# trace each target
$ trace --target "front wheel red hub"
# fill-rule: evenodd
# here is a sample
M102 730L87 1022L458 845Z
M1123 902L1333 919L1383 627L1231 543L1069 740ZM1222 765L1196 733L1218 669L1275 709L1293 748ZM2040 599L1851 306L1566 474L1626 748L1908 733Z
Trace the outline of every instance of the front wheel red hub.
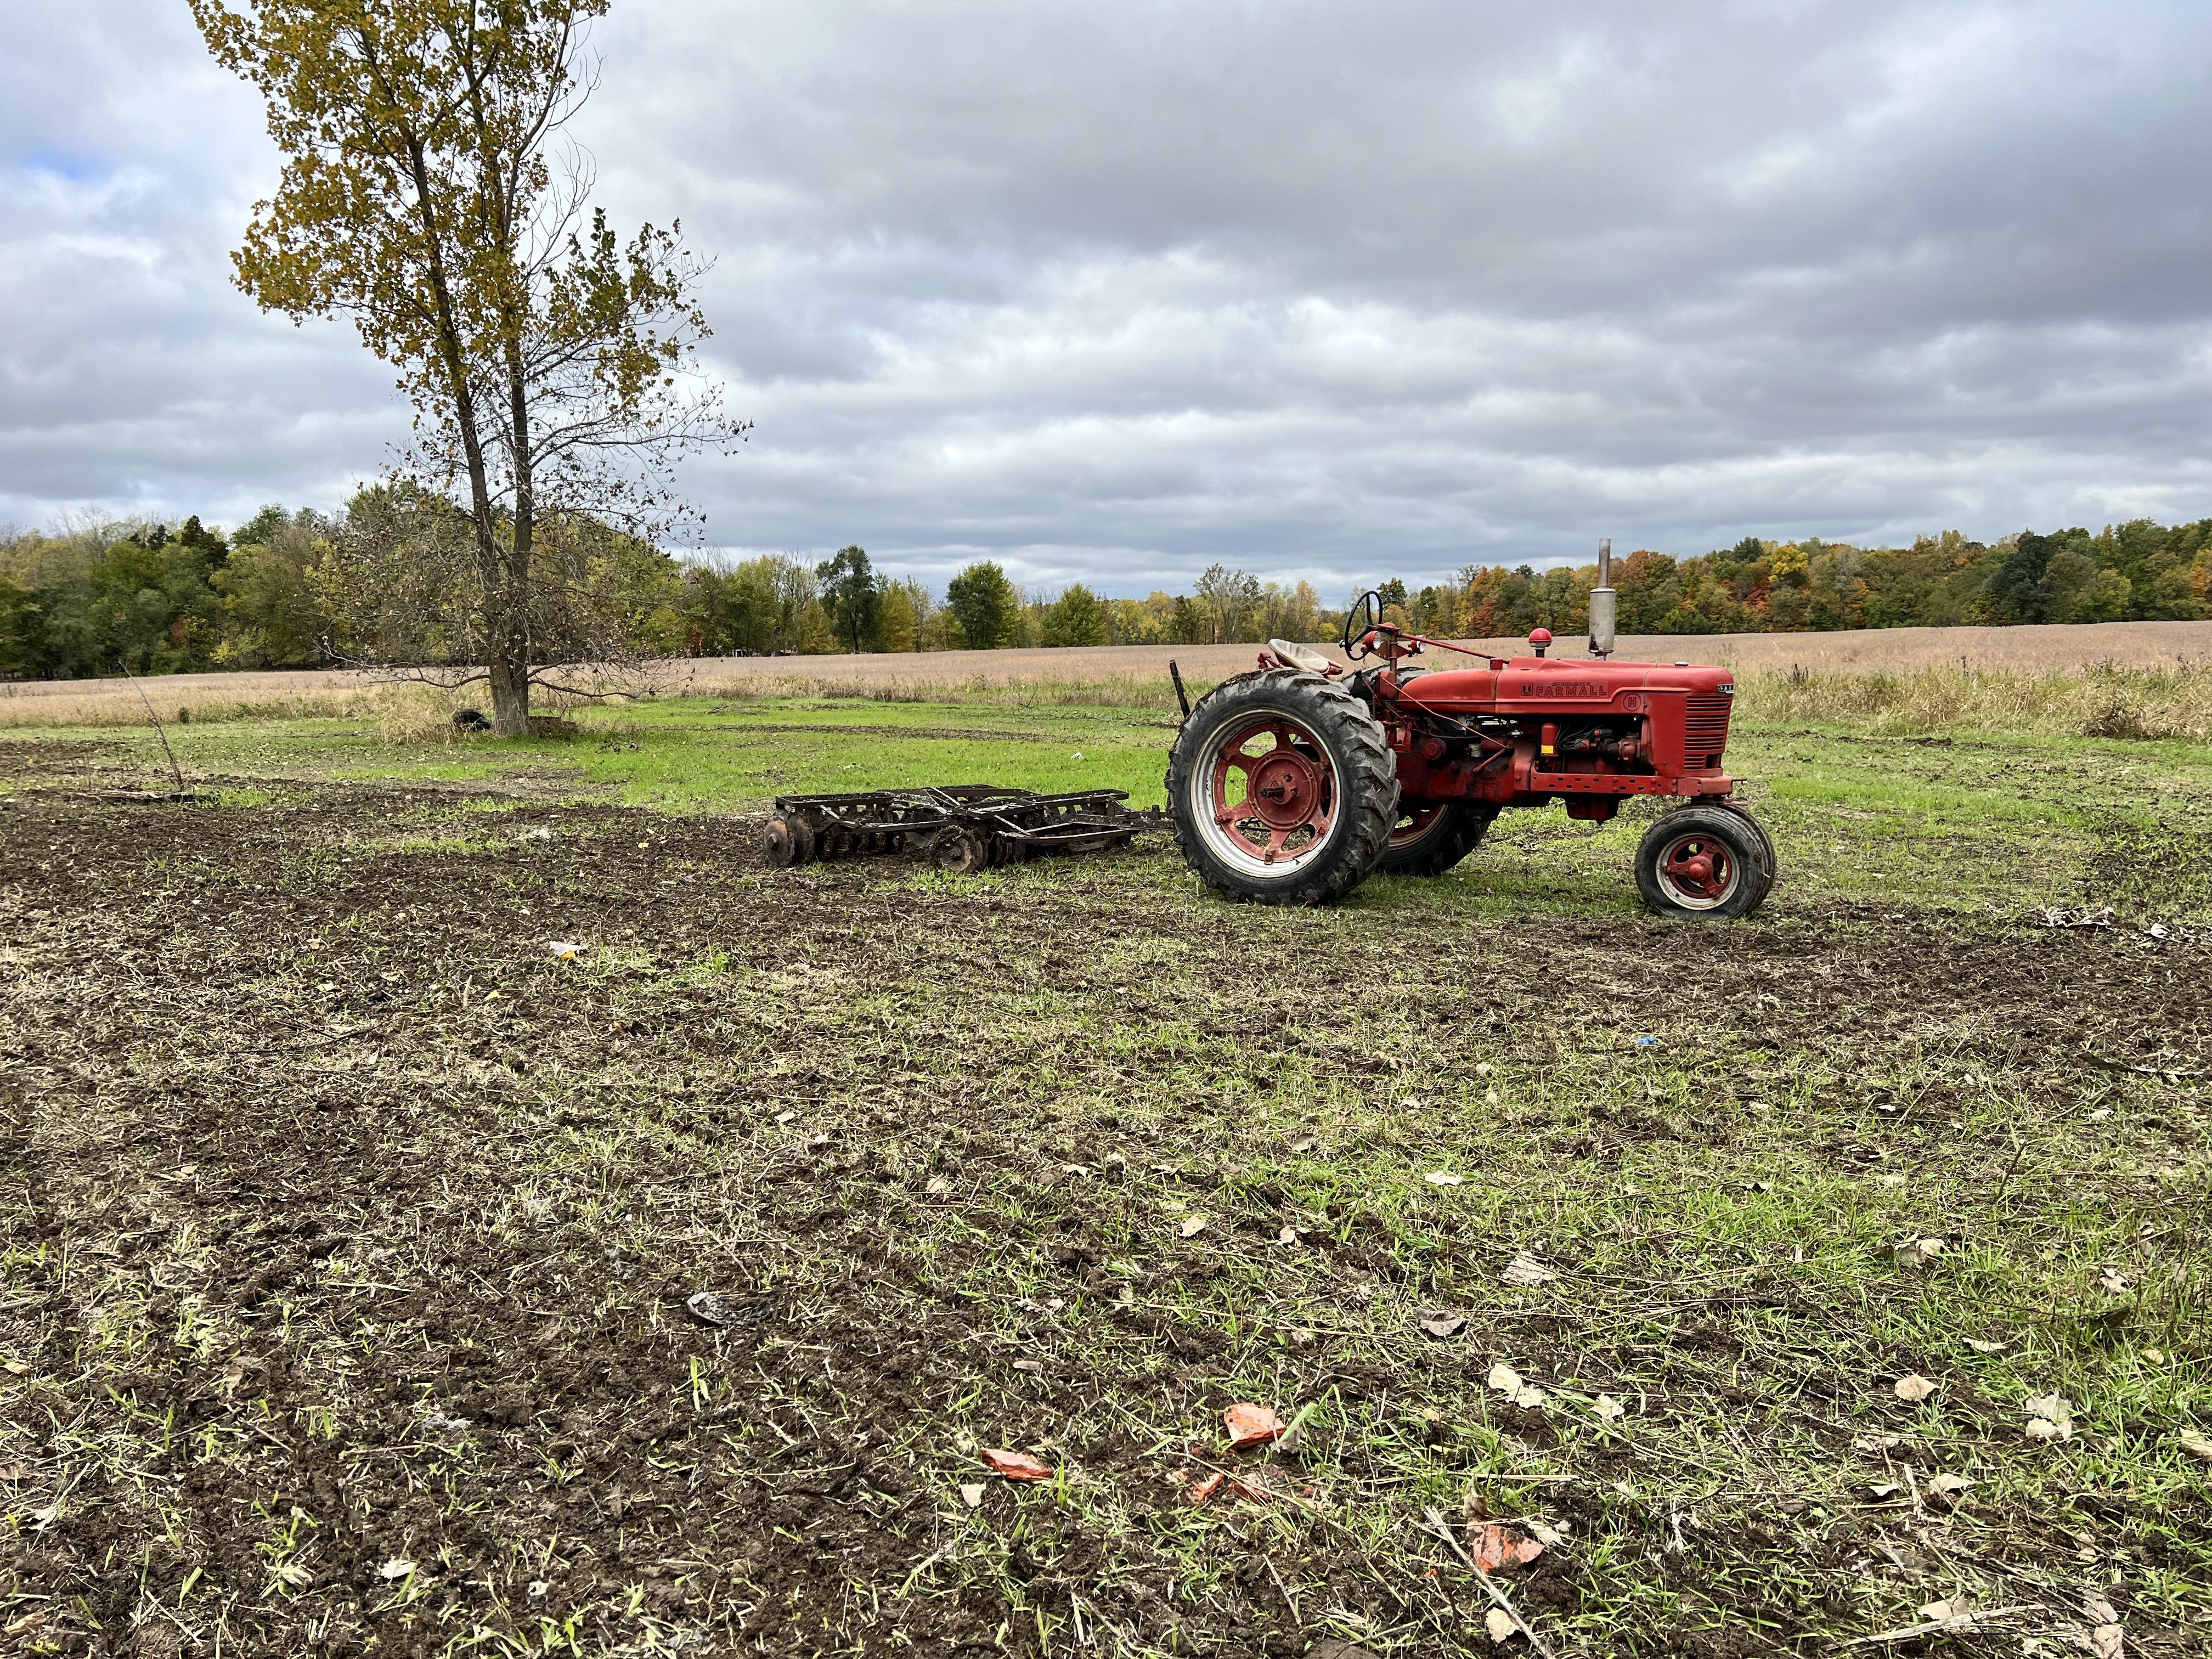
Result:
M1207 744L1192 780L1205 796L1197 826L1219 856L1252 874L1284 877L1296 871L1326 845L1336 822L1339 787L1335 768L1326 749L1304 725L1285 716L1268 713L1223 728Z
M1698 910L1716 908L1728 902L1742 878L1742 868L1730 848L1717 836L1688 832L1663 845L1656 863L1656 879L1670 900L1686 909Z

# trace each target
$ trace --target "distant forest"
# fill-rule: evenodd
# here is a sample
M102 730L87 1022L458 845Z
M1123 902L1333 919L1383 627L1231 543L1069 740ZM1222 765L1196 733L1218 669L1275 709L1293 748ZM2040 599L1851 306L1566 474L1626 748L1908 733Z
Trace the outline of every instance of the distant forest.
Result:
M32 678L325 665L349 659L337 566L362 498L336 516L270 506L228 534L191 518L175 526L146 520L82 521L45 532L0 532L0 678ZM818 562L775 555L739 562L688 562L633 544L624 563L624 603L641 650L672 655L930 650L1029 646L1332 640L1342 621L1309 583L1276 584L1217 564L1188 593L1106 599L1080 583L1048 592L1020 587L988 561L964 568L941 594L921 581L884 575L857 547ZM2212 519L2170 527L2143 520L2102 529L2021 533L1986 545L1951 531L1899 549L1748 538L1727 550L1682 559L1641 550L1614 563L1622 634L1802 631L1917 625L2032 623L2212 617ZM1446 584L1377 583L1390 613L1419 633L1461 638L1515 636L1542 625L1566 637L1584 628L1595 567L1538 568L1469 565Z

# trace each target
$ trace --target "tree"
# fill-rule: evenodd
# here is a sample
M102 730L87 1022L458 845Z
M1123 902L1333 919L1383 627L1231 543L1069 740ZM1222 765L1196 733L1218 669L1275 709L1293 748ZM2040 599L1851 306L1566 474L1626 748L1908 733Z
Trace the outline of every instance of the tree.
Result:
M591 66L580 64L580 33L608 0L250 0L241 13L216 0L190 0L196 21L216 59L259 89L284 167L275 198L260 204L234 261L235 283L264 308L293 317L348 317L415 406L415 442L392 479L443 496L465 479L465 544L481 667L464 678L488 679L497 731L526 732L532 682L567 659L532 624L546 608L538 559L544 526L579 517L651 537L672 511L668 470L682 450L744 432L718 422L715 394L690 390L682 374L707 326L691 295L704 268L682 249L679 229L644 227L625 244L587 204L592 178L582 154L557 142L592 88ZM434 569L452 570L439 538Z
M840 635L855 653L860 652L874 632L882 594L867 554L858 545L848 545L816 567L823 603Z
M489 605L477 558L473 523L466 511L441 495L403 481L357 493L325 551L310 570L318 602L330 620L334 652L340 659L411 668L431 682L456 686L483 677L469 666L484 660ZM539 651L532 676L556 690L591 693L592 686L561 678L556 665L621 663L635 653L672 653L684 647L683 581L672 559L649 542L579 513L542 517L523 626Z
M1042 631L1042 643L1048 646L1094 646L1106 643L1107 608L1085 585L1072 585L1046 611Z
M1211 642L1231 642L1243 640L1249 623L1255 618L1261 603L1261 588L1257 578L1241 570L1232 571L1218 563L1207 568L1196 584L1196 599L1209 629Z
M972 649L998 648L1007 642L1018 623L1018 596L1001 568L994 562L980 562L964 568L947 586L946 606L957 621L966 645Z

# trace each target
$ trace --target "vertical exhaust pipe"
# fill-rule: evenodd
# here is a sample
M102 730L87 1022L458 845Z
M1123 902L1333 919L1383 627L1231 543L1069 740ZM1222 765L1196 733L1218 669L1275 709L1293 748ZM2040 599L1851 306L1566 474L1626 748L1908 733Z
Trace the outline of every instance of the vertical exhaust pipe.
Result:
M1589 597L1589 655L1601 659L1609 658L1615 647L1616 618L1616 595L1612 585L1610 538L1601 538L1599 546L1597 585Z

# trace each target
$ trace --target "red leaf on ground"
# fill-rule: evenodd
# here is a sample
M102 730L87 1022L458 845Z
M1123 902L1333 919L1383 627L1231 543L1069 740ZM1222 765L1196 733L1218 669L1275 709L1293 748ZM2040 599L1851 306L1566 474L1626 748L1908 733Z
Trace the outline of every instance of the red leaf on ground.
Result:
M1474 1559L1486 1572L1497 1573L1533 1560L1542 1553L1544 1547L1534 1540L1519 1537L1510 1528L1492 1522L1474 1531Z
M1273 1442L1285 1431L1285 1426L1270 1407L1255 1403L1243 1402L1231 1406L1223 1415L1232 1448L1248 1449Z
M1050 1480L1053 1472L1048 1466L1031 1456L1006 1449L985 1449L980 1452L981 1460L994 1471L1010 1480L1036 1482Z
M1190 1484L1189 1495L1194 1504L1205 1503L1218 1491L1228 1479L1225 1474L1218 1471Z

